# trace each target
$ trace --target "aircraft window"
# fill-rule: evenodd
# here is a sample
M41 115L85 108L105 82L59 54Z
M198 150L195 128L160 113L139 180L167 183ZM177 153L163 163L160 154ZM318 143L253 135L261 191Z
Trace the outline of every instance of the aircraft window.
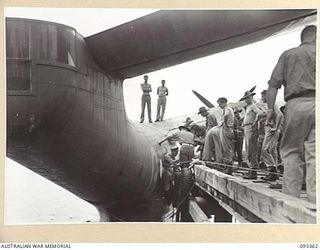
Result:
M30 53L29 48L29 28L28 24L22 22L16 23L18 22L7 22L6 35L6 57L15 58L30 58L29 53Z
M72 32L69 32L63 28L58 28L58 52L57 61L63 63L68 64L72 66L75 66L75 60L74 62L75 56L75 37Z
M31 90L31 77L30 62L29 60L21 59L7 59L6 69L7 81L7 90L16 91L27 91Z
M42 60L46 61L55 62L57 61L57 27L54 25L38 24L32 26L32 50L36 60Z

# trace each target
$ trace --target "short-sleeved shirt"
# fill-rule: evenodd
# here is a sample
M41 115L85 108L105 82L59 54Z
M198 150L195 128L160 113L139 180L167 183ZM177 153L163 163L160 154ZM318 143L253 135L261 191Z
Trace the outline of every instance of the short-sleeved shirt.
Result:
M279 89L283 84L285 88L284 92L284 96L285 102L292 98L303 93L315 91L315 83L316 61L316 46L317 45L305 42L298 47L285 51L280 57L277 64L274 69L272 73L271 77L268 83L270 87Z
M159 97L165 97L168 93L168 89L166 87L162 86L158 87L158 88L157 92Z
M249 124L252 124L255 120L257 115L259 115L263 114L263 111L259 109L256 105L256 104L253 103L246 106L244 119L243 126L245 126Z
M142 92L143 90L143 95L151 95L148 93L152 92L152 90L151 85L147 83L148 84L142 83L141 86Z

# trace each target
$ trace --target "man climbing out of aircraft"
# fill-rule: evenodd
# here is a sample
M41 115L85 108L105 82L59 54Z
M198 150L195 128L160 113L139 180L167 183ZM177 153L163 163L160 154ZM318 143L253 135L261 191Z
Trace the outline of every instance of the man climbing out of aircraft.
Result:
M316 62L316 33L317 27L314 25L309 25L304 28L301 33L301 45L295 48L289 49L282 53L273 71L270 79L268 83L269 86L267 96L268 109L267 120L269 124L275 111L274 107L278 89L284 86L284 98L286 102L286 108L283 135L280 148L281 155L284 165L283 192L295 197L299 197L303 180L303 172L304 164L306 167L306 188L308 199L311 203L316 203L316 175L315 152L315 84Z
M165 87L165 80L162 80L161 82L162 86L159 86L157 90L158 99L157 106L157 116L155 122L162 121L164 116L166 105L166 96L168 96L168 89L169 88ZM160 112L161 110L161 114L160 116Z
M147 104L148 113L149 123L152 123L151 114L151 99L150 92L152 92L152 90L151 86L148 82L148 77L146 74L144 77L144 83L143 83L140 85L143 92L142 98L141 111L140 123L143 123L144 121L144 117L145 107Z
M208 112L208 111L209 110L204 107L200 107L199 110L198 115L200 114L201 116L206 118L206 132L207 132L212 128L218 125L217 120L214 114Z
M246 179L257 179L258 158L257 153L258 126L258 122L263 115L263 111L257 107L253 100L253 95L256 94L249 91L246 91L244 95L240 100L241 101L245 100L246 104L245 111L245 115L243 123L244 130L245 144L247 161L250 169L252 169L243 177Z
M175 171L179 164L179 157L178 155L179 151L179 147L176 141L172 143L170 143L170 147L171 151L170 153L165 153L163 156L163 166L165 171L164 172L164 178L163 182L164 188L164 192L165 199L169 202L171 201L173 192L174 178Z
M181 168L188 167L190 163L194 157L194 134L190 132L190 129L183 125L182 125L178 127L179 131L173 133L167 136L157 143L160 145L165 141L177 141L181 144L180 151L179 159Z
M223 120L222 125L220 128L220 134L222 150L222 163L227 165L224 169L226 173L231 175L232 173L232 166L229 166L233 164L234 138L234 134L233 130L234 120L234 113L232 109L232 108L227 106L227 99L224 97L220 97L218 100L219 107L223 109Z
M274 105L274 111L273 115L268 123L264 124L264 138L261 149L261 159L263 163L267 166L269 173L266 177L262 177L263 180L270 181L274 181L278 179L277 168L277 162L278 164L277 155L277 148L278 140L280 133L280 127L283 117L283 115L278 106ZM268 91L263 91L265 94L262 99L265 103L266 101L265 95ZM263 120L266 122L266 119Z

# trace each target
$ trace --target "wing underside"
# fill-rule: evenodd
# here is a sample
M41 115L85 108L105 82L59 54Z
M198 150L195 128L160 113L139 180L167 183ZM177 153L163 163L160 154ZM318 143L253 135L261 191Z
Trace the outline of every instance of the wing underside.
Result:
M85 39L91 52L102 69L107 73L122 79L129 78L199 58L259 41L269 37L304 24L316 19L316 10L309 9L297 10L278 10L162 10L111 29L86 38Z

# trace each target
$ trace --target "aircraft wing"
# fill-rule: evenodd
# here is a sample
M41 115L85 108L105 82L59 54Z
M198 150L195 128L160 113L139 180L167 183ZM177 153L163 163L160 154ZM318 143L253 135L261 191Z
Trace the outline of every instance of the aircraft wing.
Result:
M302 25L316 19L316 9L284 10L276 10L162 10L86 38L87 45L101 68L107 73L121 79L129 78L213 54L259 41L283 31Z

